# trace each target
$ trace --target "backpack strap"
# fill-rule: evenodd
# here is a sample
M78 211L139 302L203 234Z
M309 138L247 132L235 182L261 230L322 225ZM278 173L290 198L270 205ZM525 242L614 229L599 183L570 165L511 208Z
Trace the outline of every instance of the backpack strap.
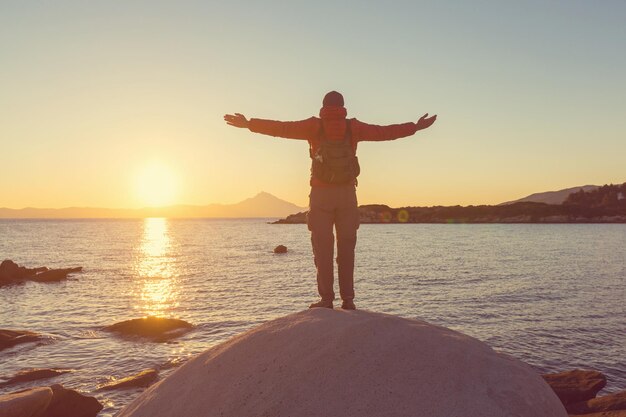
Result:
M315 158L315 156L313 152L313 141L317 141L318 143L318 149L322 142L326 137L325 136L325 132L323 126L323 122L320 118L317 134L314 139L309 142L309 152L311 159Z

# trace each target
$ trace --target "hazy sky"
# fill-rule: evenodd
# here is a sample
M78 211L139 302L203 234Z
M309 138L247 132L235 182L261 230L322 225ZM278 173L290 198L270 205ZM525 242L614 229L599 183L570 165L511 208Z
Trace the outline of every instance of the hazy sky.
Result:
M0 207L56 207L75 206L140 207L151 203L150 196L167 188L167 202L194 204L240 201L263 190L300 205L307 205L309 163L307 142L267 137L227 126L221 118L226 112L240 112L250 117L297 121L318 114L323 94L333 89L344 93L349 116L375 125L416 121L423 113L439 114L432 128L393 142L361 143L358 150L362 171L358 186L359 203L384 203L394 206L498 203L536 192L587 184L623 183L626 177L626 1L392 1L246 1L0 1Z

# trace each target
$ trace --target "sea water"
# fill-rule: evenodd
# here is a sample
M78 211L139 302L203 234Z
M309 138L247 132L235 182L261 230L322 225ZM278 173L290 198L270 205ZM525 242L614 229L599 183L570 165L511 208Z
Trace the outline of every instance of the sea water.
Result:
M271 225L269 219L197 220L173 220L153 218L139 220L0 220L0 257L30 267L84 267L84 271L61 283L28 283L0 288L0 328L36 331L49 336L45 343L20 345L0 352L0 377L7 377L22 369L36 367L68 368L74 370L57 378L0 388L0 393L57 382L97 397L106 406L100 416L112 416L143 390L96 391L100 384L150 368L158 368L162 378L189 357L265 321L304 309L317 298L309 232L305 225ZM356 307L423 320L464 332L547 373L583 367L598 370L608 375L607 393L626 388L626 224L367 224L359 229L355 273ZM194 330L168 344L122 339L100 330L105 325L149 315L180 318L195 324ZM281 243L289 248L287 254L273 254L273 248Z

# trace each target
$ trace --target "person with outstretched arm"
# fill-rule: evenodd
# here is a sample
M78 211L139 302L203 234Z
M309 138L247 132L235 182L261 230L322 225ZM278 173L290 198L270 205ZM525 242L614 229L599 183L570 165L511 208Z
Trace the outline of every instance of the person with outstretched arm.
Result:
M253 132L278 137L308 141L311 160L311 171L309 205L307 224L310 231L314 261L317 272L317 285L321 300L310 305L310 308L321 307L332 308L335 299L334 284L334 226L337 238L337 260L339 288L343 309L355 310L353 276L359 214L356 193L357 178L360 172L356 151L358 141L385 141L409 136L432 125L436 119L436 115L429 117L427 113L417 121L385 126L366 124L354 118L348 120L343 96L334 90L325 95L319 116L299 121L286 122L253 118L249 120L239 113L225 115L224 120L231 126L248 129Z

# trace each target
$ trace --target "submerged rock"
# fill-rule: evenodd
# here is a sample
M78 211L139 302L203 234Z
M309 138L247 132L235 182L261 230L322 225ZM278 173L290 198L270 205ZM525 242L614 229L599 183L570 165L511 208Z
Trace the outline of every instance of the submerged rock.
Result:
M36 368L32 369L28 369L17 372L15 375L9 378L4 382L0 383L0 387L15 384L37 380L50 378L66 373L70 372L72 371L67 369L45 368Z
M38 341L42 339L42 335L32 332L28 331L16 330L0 329L0 351L4 349L9 348L16 345L24 343L34 342Z
M39 387L4 395L0 395L0 416L5 417L95 417L103 407L94 397L86 396L76 391L65 388L61 385L56 384L50 387Z
M258 416L339 416L346 417L401 416L562 417L568 416L557 396L531 367L510 357L496 353L484 343L460 333L424 322L360 310L354 311L311 309L268 322L218 345L191 359L166 378L149 388L121 411L118 417L220 416L225 417Z
M599 391L606 385L606 378L602 373L591 370L581 370L578 369L570 371L541 375L554 391L564 405L566 405L594 398Z
M287 252L287 247L283 245L279 245L274 248L274 253L278 254L282 254Z
M139 387L147 387L156 381L158 375L158 371L154 369L148 369L131 376L109 382L98 387L99 390L109 390L130 388Z
M117 333L126 336L135 336L147 338L156 341L166 341L179 336L187 332L194 327L193 325L183 320L170 318L163 318L151 316L143 318L134 319L123 321L104 328L104 330Z

